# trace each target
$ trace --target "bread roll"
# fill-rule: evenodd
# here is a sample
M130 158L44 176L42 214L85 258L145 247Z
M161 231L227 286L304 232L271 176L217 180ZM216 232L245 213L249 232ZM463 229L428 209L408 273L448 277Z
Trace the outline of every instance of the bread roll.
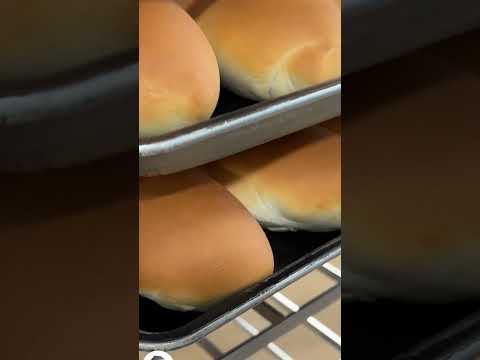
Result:
M341 77L341 10L336 0L218 0L199 16L198 22L212 44L219 62L222 80L227 87L238 94L254 100L271 99L311 86Z
M206 120L210 117L214 110L218 100L220 88L219 70L214 53L202 32L193 19L179 6L175 3L167 0L141 0L139 4L140 28L139 40L140 44L139 79L139 130L141 138L158 135Z
M140 293L165 307L182 310L201 309L221 299L270 275L273 270L273 255L268 241L260 226L242 205L222 187L203 173L195 170L173 175L140 179L139 219L139 233Z
M246 206L264 226L272 230L292 230L299 229L313 231L326 231L338 229L341 223L341 159L340 136L320 126L316 126L211 164L207 166L210 175L222 184Z
M136 49L138 45L138 2L131 0L94 0L76 1L50 0L40 1L27 0L23 1L1 1L0 6L0 42L1 46L0 69L0 79L4 82L14 82L44 78L82 66L113 55Z

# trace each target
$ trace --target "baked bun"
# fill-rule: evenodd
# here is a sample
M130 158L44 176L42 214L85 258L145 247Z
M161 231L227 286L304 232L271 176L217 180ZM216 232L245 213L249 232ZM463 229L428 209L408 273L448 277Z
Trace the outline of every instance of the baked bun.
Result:
M102 59L136 49L138 45L138 2L131 0L106 0L98 1L94 0L76 1L52 0L40 1L26 0L24 1L2 1L0 5L0 42L1 46L0 69L0 79L5 83L42 79L77 68Z
M270 275L273 270L273 255L268 241L261 227L242 205L220 185L198 170L193 170L172 175L140 179L139 222L139 276L140 294L168 308L184 310L201 309Z
M220 88L219 70L214 53L204 35L193 19L176 3L166 0L140 0L139 5L140 32L139 37L139 130L141 138L155 136L200 122L208 119L214 111L218 100Z
M218 0L198 17L198 22L212 44L220 66L222 81L228 88L240 95L254 100L271 99L308 87L338 78L341 74L341 10L336 0Z
M208 173L224 186L243 203L264 227L274 230L292 230L299 229L311 231L327 231L339 229L341 224L341 155L340 136L320 126L311 128L207 165Z

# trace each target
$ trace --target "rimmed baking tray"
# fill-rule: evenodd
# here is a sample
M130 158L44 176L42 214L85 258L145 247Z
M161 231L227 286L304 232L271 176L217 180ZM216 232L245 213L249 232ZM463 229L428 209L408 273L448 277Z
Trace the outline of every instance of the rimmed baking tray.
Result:
M141 351L164 350L172 350L189 345L201 339L218 328L259 304L274 294L333 258L340 254L340 233L278 232L266 232L273 251L275 262L275 270L273 275L261 282L232 296L203 313L193 312L181 312L168 310L144 298L140 298L139 312L140 316L139 346Z
M0 88L0 171L16 172L21 171L29 171L73 165L134 149L138 142L138 53L137 50L113 57L71 72L59 75L55 78L28 84L3 84Z
M268 142L333 118L338 117L341 113L341 81L337 80L270 101L264 101L257 104L237 96L226 90L222 89L218 109L211 120L158 137L142 141L139 146L139 169L140 175L164 175L184 170L205 164Z

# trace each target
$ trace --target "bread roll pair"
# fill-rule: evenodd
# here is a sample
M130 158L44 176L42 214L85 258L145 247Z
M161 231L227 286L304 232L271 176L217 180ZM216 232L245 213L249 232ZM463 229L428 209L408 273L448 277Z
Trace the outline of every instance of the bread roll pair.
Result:
M218 101L220 86L219 70L215 55L208 41L194 20L175 1L163 0L140 0L139 5L139 138L149 138L164 134L208 119L213 112Z
M341 72L341 9L338 0L217 0L206 9L198 18L198 22L209 40L217 56L221 72L222 82L233 91L242 96L255 100L272 99L305 88L340 78Z
M268 241L261 227L242 205L221 186L199 170L191 170L180 174L140 179L139 222L139 276L140 294L168 308L180 310L204 309L211 304L270 275L273 270L273 255Z
M258 220L266 228L277 231L284 230L329 231L338 230L341 225L341 140L340 135L329 130L321 125L316 126L207 165L209 174L228 189Z
M257 100L271 99L340 77L341 53L340 15L341 11L336 0L216 0L176 0L141 0L139 4L140 12L139 126L141 139L152 138L209 119L217 104L220 90L220 71L223 84L241 96ZM196 17L201 29L182 7Z
M14 83L47 78L130 50L135 50L138 45L138 2L133 0L90 0L70 2L59 0L48 0L42 1L27 0L23 1L1 1L0 6L0 42L1 46L0 69L0 78L3 83Z
M202 309L230 294L268 276L273 270L273 257L268 241L259 225L249 213L247 209L266 227L273 230L296 230L323 231L336 230L340 228L341 199L340 136L320 125L205 166L212 179L201 170L196 169L173 175L140 179L140 290L141 294L168 308L184 310Z

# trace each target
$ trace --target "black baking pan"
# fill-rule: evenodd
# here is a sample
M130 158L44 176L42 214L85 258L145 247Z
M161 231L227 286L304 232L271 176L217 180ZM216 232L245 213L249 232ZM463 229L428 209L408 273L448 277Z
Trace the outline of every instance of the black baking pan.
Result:
M140 296L139 309L139 334L140 350L146 351L159 350L171 350L189 345L199 340L211 332L255 306L285 287L340 254L340 233L278 232L272 232L266 231L274 254L275 266L274 274L263 281L228 298L224 301L211 307L205 313L193 312L183 312L168 310Z
M0 172L33 171L74 165L87 162L134 149L138 141L138 51L134 50L123 54L99 61L54 77L29 83L0 83Z
M400 56L412 51L473 29L480 26L480 6L478 0L461 0L455 1L445 0L342 0L342 73L346 75Z
M352 359L362 359L383 360L387 359L402 360L445 360L449 359L470 360L475 351L480 352L480 303L457 303L445 305L421 304L409 304L387 301L364 302L356 301L344 302L342 304L342 320L346 323L342 328L343 339L342 358L347 360Z

